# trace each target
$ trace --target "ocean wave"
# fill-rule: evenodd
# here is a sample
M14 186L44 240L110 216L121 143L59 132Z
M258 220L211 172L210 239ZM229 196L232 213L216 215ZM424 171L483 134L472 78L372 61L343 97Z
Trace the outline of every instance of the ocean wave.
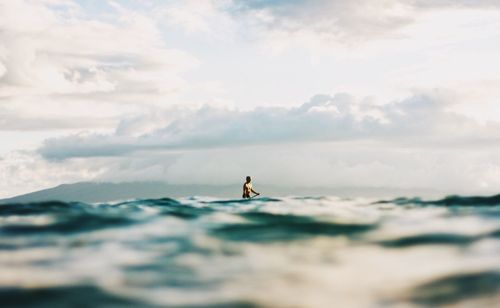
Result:
M206 204L221 204L234 205L238 204L259 203L278 202L282 201L281 199L265 197L260 197L262 198L257 198L237 199L223 200L205 201L201 201L201 203Z
M443 277L424 283L413 288L405 299L415 303L427 306L436 306L456 304L465 301L469 301L476 298L480 298L489 296L493 297L499 295L500 289L500 272L492 271L487 271L483 272L461 273Z
M89 286L79 285L77 286L43 287L39 288L0 288L0 301L3 307L39 307L43 308L74 307L139 307L147 307L142 303L119 296L113 295L95 286Z
M239 215L249 220L246 223L228 224L217 228L211 233L228 240L239 241L247 241L268 242L298 240L307 237L324 235L325 236L354 236L359 233L366 232L374 228L374 225L360 224L336 223L317 221L309 217L290 215L281 215L259 212L247 212Z
M390 200L384 200L373 202L376 204L386 204L388 203L402 205L429 205L452 206L500 206L500 193L499 195L489 196L460 196L456 195L448 196L444 198L436 200L423 200L420 198L407 198L403 197Z
M0 205L0 300L3 306L13 306L62 307L76 305L84 300L90 306L133 307L272 307L276 306L317 307L365 307L418 305L437 306L478 300L482 303L490 303L499 297L498 281L500 246L500 207L495 206L496 197L450 197L435 201L402 198L390 201L377 201L313 196L222 200L210 197L142 199L90 204L78 202L47 202Z

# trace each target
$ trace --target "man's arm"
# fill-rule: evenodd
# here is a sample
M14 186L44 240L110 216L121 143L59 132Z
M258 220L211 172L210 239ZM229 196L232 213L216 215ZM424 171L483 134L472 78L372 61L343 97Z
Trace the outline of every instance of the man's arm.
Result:
M252 192L257 195L259 195L261 194L253 190L253 189L252 187L251 192Z

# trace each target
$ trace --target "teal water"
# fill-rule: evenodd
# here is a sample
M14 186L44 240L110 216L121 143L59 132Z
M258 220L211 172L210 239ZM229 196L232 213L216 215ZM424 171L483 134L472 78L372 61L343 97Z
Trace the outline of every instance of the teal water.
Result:
M492 307L500 305L500 196L486 197L457 197L431 201L401 198L393 200L345 199L333 197L306 197L264 198L248 200L220 200L208 197L138 200L100 204L51 202L0 205L0 307L437 307Z

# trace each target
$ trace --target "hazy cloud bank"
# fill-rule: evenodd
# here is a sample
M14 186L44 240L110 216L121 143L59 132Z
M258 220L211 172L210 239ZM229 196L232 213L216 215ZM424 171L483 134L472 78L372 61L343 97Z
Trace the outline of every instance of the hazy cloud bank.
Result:
M116 182L139 181L163 181L176 184L234 185L236 196L244 176L252 175L259 190L266 194L266 185L278 186L375 188L417 189L434 190L449 194L497 193L500 182L500 149L488 147L464 148L408 147L381 141L320 142L273 144L218 148L205 148L194 151L157 151L129 153L123 156L108 157L76 158L59 161L49 161L33 153L12 153L0 160L0 173L3 185L0 191L0 195L5 197L32 190L79 181L107 181Z

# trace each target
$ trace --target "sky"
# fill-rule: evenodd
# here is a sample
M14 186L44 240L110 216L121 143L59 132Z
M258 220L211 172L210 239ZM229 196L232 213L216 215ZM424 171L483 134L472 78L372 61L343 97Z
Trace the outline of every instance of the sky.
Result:
M319 187L355 187L407 189L432 189L455 194L487 194L500 192L500 0L273 0L146 0L142 1L0 0L0 198L69 183L84 181L126 182L131 181L163 181L176 184L235 184L250 174L264 192L265 185Z

